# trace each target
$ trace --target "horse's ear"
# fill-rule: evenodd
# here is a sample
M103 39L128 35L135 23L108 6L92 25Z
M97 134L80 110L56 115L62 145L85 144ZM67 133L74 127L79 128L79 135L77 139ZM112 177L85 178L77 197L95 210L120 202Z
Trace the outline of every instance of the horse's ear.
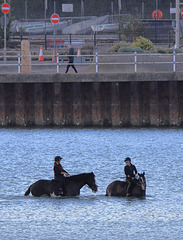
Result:
M139 176L140 176L139 172L138 175Z
M145 175L145 172L143 172L143 175Z

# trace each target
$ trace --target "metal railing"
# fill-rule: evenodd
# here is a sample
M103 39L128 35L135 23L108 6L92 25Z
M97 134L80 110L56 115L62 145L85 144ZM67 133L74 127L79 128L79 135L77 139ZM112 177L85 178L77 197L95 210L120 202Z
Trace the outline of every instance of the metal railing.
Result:
M105 72L101 68L105 68L107 72L110 72L110 66L115 66L119 71L122 66L131 66L131 70L128 72L133 72L137 73L140 67L145 69L148 65L162 67L164 71L173 71L173 72L177 71L176 65L181 64L181 69L183 69L183 54L174 52L170 54L156 54L158 53L150 54L137 54L137 52L126 54L100 54L97 52L93 55L84 55L78 56L74 55L74 59L79 59L79 61L74 61L74 65L83 67L87 65L88 66L95 66L92 71L96 73ZM0 56L0 67L6 67L17 66L17 72L21 74L21 69L22 65L26 66L26 64L22 64L22 58L26 58L37 59L36 61L31 61L31 66L55 66L55 72L60 74L60 66L67 66L68 62L68 55L61 55L60 56L58 52L55 56L49 55L45 56L53 60L47 61L38 61L39 57L35 55L31 56L22 56L19 52L18 56L7 56L8 60L6 61L1 60L2 56ZM164 70L165 66L169 66L168 70ZM90 61L85 61L86 59L90 59ZM11 61L12 58L15 61ZM140 72L144 72L141 69ZM119 60L116 59L119 57ZM53 59L54 56L54 60Z

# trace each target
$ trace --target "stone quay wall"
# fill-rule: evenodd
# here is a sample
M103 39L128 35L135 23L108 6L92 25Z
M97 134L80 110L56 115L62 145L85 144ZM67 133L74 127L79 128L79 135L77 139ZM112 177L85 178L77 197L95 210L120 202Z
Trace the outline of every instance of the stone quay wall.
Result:
M0 126L47 126L70 127L144 127L149 127L153 126L158 127L164 126L168 127L170 126L183 127L183 73L179 72L171 73L141 73L107 74L29 74L0 74Z

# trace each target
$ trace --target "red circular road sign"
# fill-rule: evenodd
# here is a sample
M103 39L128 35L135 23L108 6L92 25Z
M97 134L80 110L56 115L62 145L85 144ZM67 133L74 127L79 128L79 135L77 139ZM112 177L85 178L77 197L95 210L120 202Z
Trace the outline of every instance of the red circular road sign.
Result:
M58 14L54 13L55 14L52 14L51 18L51 22L54 24L58 24L60 20L60 18Z
M183 18L183 7L181 10L181 15Z
M152 14L152 18L155 19L160 20L158 19L162 19L163 15L162 11L158 10L154 10Z
M10 10L10 5L8 3L4 3L1 7L1 9L4 14L8 14Z

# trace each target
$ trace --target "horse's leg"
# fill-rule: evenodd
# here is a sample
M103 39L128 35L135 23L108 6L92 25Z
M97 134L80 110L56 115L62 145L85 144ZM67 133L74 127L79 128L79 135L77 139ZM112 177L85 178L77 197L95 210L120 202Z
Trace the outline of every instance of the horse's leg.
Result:
M125 185L120 183L117 185L116 194L116 196L123 196L121 197L126 196L126 191L127 193Z
M145 195L144 194L141 188L142 187L140 187L136 185L132 190L132 196L140 197Z
M106 196L111 196L111 193L107 187L106 194Z

